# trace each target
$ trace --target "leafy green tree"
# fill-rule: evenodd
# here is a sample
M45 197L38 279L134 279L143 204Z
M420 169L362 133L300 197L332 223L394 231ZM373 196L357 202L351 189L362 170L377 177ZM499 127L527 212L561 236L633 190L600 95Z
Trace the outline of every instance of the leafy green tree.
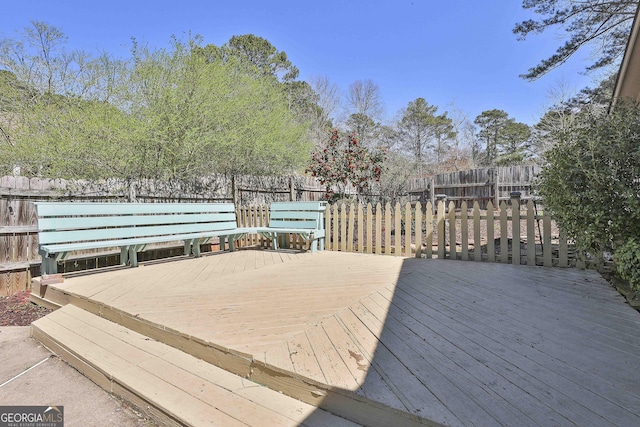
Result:
M374 145L377 140L380 124L375 122L372 118L362 113L354 113L349 116L346 122L347 131L361 136L364 145L370 146Z
M522 77L530 80L534 80L563 64L574 54L585 46L591 46L595 62L587 67L587 71L599 69L611 65L623 55L629 35L631 26L638 4L638 0L587 0L583 1L569 0L522 0L523 8L531 10L541 17L537 19L528 19L517 24L513 30L520 40L524 40L529 34L538 34L548 30L557 33L561 31L566 35L564 43L559 47L553 55L531 68Z
M485 143L485 159L483 163L490 166L494 165L498 152L498 146L501 141L501 136L502 132L509 122L508 114L502 110L494 109L483 111L480 115L475 118L474 123L479 127L478 138Z
M619 104L611 114L602 109L585 109L576 115L567 132L559 133L557 142L544 156L545 163L540 176L539 189L545 208L549 210L561 228L567 232L569 237L574 239L578 250L600 258L603 251L614 250L633 237L640 235L640 130L640 109L637 105Z
M531 133L530 127L523 123L516 122L512 119L501 132L501 139L499 143L498 156L496 163L499 166L506 166L520 164L525 160L525 148L529 145Z
M239 59L211 62L201 51L200 38L192 38L187 41L173 40L168 48L156 49L134 43L130 61L117 61L105 56L96 59L91 65L93 84L51 85L52 93L40 94L36 81L17 80L38 95L24 103L14 112L17 124L11 130L12 146L0 145L2 157L16 159L27 173L53 177L92 179L111 178L165 180L196 180L211 173L238 174L266 174L287 173L304 168L310 149L306 125L296 118L280 82L270 76L246 72L246 64Z
M305 139L306 127L297 121L278 82L269 77L243 73L244 65L241 61L232 60L211 63L200 55L193 53L199 40L191 40L185 43L175 40L171 49L141 50L134 52L134 66L131 79L136 84L131 92L134 113L144 125L142 145L147 147L148 173L152 174L158 170L163 171L163 179L206 174L213 165L216 172L233 175L286 173L303 167L310 148Z
M262 77L271 76L283 82L289 82L295 80L299 74L298 68L294 66L288 58L286 52L280 51L267 40L261 37L250 34L245 35L234 36L226 43L219 47L211 44L204 46L193 46L196 53L206 58L208 62L226 61L239 61L246 73L254 73Z
M524 152L525 146L529 143L530 133L530 128L525 124L517 122L512 118L503 110L494 109L484 111L473 121L479 128L477 137L485 143L485 151L482 163L487 166L521 163L524 159Z
M446 112L441 115L433 117L431 126L434 142L435 161L439 165L445 160L445 156L450 150L456 136L456 132L455 132L452 119L448 117Z

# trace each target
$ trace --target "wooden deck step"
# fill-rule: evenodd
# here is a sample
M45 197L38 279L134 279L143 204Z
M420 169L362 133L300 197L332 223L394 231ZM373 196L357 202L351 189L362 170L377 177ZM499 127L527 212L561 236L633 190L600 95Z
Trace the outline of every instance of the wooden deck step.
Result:
M356 426L354 423L230 373L176 349L71 305L67 305L32 324L32 335L78 370L109 392L119 395L129 401L164 425L221 426Z

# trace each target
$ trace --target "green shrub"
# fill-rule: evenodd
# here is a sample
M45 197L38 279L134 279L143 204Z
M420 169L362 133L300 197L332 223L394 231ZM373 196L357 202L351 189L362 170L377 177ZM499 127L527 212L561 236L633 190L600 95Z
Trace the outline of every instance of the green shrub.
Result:
M624 244L617 248L614 254L614 259L617 271L623 279L629 282L630 286L634 290L640 290L640 237L634 237L627 240Z
M640 109L636 105L620 103L612 113L587 109L573 117L573 121L566 131L558 135L555 146L545 154L545 164L540 176L539 188L545 207L569 237L575 239L576 247L582 253L589 253L599 258L604 251L611 251L629 238L640 235Z

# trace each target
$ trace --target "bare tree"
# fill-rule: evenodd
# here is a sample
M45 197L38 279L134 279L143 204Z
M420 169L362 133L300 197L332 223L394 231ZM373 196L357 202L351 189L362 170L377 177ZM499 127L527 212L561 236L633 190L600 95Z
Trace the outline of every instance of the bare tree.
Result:
M371 80L360 80L356 81L350 85L347 95L347 109L350 114L359 114L364 115L375 121L381 121L384 114L384 107L381 98L379 86Z

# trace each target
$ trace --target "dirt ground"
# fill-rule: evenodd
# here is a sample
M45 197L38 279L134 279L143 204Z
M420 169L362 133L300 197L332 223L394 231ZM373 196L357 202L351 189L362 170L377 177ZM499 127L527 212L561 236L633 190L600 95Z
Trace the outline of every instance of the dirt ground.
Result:
M65 427L78 426L109 427L113 426L130 427L155 427L156 424L139 414L125 402L111 395L99 387L55 355L30 336L30 323L51 311L28 302L29 290L6 297L0 297L0 382L0 401L2 406L64 406L64 423Z

